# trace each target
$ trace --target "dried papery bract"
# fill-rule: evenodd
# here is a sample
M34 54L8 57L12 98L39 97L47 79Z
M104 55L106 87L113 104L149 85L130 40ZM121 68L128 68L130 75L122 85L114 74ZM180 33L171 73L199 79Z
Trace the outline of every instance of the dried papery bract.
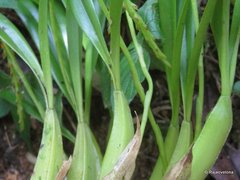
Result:
M70 168L72 161L72 156L70 156L69 159L64 161L57 175L56 180L64 180L64 179L66 176Z

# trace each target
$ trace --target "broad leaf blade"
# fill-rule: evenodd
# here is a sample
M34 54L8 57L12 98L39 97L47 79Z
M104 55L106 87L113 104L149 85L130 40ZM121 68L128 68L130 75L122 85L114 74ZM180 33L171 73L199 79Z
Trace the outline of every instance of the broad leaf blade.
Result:
M133 78L131 74L131 71L127 61L126 57L123 57L120 63L121 81L121 83L122 89L126 97L128 102L131 102L132 100L135 96L137 92L136 91ZM145 78L145 77L141 69L140 63L139 62L137 53L135 48L132 47L134 46L130 46L129 49L137 71L140 82L142 82ZM144 51L144 58L147 68L149 68L150 64L150 57L147 51Z
M144 4L139 10L138 12L139 14L147 25L149 30L153 35L156 40L161 40L163 38L160 31L159 22L159 15L158 4L158 0L149 0L144 3Z

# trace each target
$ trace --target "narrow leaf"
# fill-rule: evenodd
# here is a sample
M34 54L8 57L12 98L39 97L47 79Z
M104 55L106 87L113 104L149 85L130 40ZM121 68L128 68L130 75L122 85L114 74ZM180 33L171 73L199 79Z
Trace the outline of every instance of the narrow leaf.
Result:
M53 100L53 90L52 81L51 70L50 51L49 47L48 30L48 18L49 20L48 10L49 6L48 5L48 0L43 0L39 2L39 23L38 30L40 42L40 53L42 68L43 69L44 81L43 83L46 89L47 99L47 106L51 109L52 109L54 105Z
M31 69L39 80L41 80L42 83L43 81L43 73L40 65L35 55L29 45L25 39L19 31L4 15L0 14L0 39L3 41L20 56Z
M72 10L78 23L82 29L91 41L92 43L98 51L100 55L107 64L110 63L110 55L107 48L102 32L102 29L97 16L92 0L87 0L89 1L83 0L70 0Z

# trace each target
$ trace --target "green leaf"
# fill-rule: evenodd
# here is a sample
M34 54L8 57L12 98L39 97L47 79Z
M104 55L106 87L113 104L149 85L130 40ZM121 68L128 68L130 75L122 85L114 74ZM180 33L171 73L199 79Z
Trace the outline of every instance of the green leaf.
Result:
M72 12L70 7L70 3L68 1L67 6L66 16L67 18L67 25L68 45L69 64L70 68L70 75L72 84L72 88L74 93L76 108L75 112L78 116L78 120L84 120L79 116L83 116L83 97L82 90L83 92L82 83L82 34L83 34L77 23L77 22Z
M110 55L112 59L112 69L114 76L115 84L114 89L120 90L121 88L120 66L120 38L121 32L120 34L121 28L121 22L122 12L123 0L117 0L119 1L111 0L110 0L109 4L110 16L111 22L109 27L110 37Z
M31 73L30 72L28 79L24 74L18 65L13 56L13 55L7 47L5 47L6 51L7 51L9 56L9 60L11 60L15 69L22 80L23 83L25 88L27 89L22 92L26 91L30 94L24 93L23 106L25 111L32 116L36 118L40 121L43 122L44 114L44 109L43 111L44 104L43 100L44 100L42 93L40 91L39 84ZM6 89L6 88L0 91L0 97L4 98L7 101L11 104L16 105L16 100L15 93L13 93L12 89ZM69 130L62 126L62 134L72 142L74 142L74 137ZM31 82L31 86L30 87L29 82Z
M41 62L43 73L44 80L43 84L45 88L47 97L46 102L47 106L51 109L54 107L54 103L53 86L52 78L51 73L51 62L50 51L48 33L48 22L50 17L49 16L49 4L48 0L42 0L40 1L39 2L39 9L38 7L39 13L39 23L38 30L40 42L40 51L39 49L40 54Z
M0 70L0 83L1 81L0 85L0 89L5 88L10 85L11 85L11 80L9 76L4 72Z
M136 25L136 27L143 35L146 41L151 48L157 58L168 67L171 67L171 65L167 59L167 57L166 56L158 46L156 43L154 38L152 34L147 27L146 23L145 23L141 17L136 11L134 7L136 6L130 2L132 1L126 0L124 6L131 17Z
M71 7L74 15L78 23L82 30L87 36L98 52L102 59L106 65L109 72L111 76L112 81L115 87L116 84L111 67L110 67L112 64L112 60L105 41L102 31L102 27L99 21L98 17L98 13L94 7L92 0L85 1L81 0L80 1L76 0L70 0Z
M24 94L23 104L23 108L25 112L35 118L41 122L43 121L39 113L34 104L30 101L29 97L26 96L26 94ZM5 88L7 89L2 89L0 92L0 99L1 99L10 104L16 108L16 96L14 92L9 88Z
M230 60L230 87L233 84L235 75L237 58L239 44L240 38L240 20L239 16L240 12L240 0L236 0L234 6L234 8L232 18L232 22L230 31L229 48L229 54L231 59Z
M0 8L7 8L16 9L17 7L17 0L1 0L0 3Z
M70 0L72 10L78 23L81 28L91 41L92 43L98 51L100 55L106 64L109 64L111 59L102 33L102 29L99 20L95 11L94 5L92 1L93 0L87 0L89 1L83 0Z
M34 73L41 83L42 81L43 83L43 73L40 65L36 57L28 43L23 36L15 26L15 25L10 22L4 15L0 14L0 39L4 42L20 56L30 68Z
M221 77L221 86L222 84L221 91L221 95L226 94L224 95L230 94L231 90L229 87L230 87L230 76L229 78L230 73L229 52L229 15L230 3L229 1L219 0L216 5L216 6L211 24L211 26L213 33L214 39L216 43L218 56L219 61L219 65Z
M131 73L130 68L126 59L126 57L123 57L120 64L121 80L121 82L122 90L128 102L130 103L137 93L134 84L133 79ZM145 77L141 69L140 62L139 64L138 56L136 50L133 46L134 45L130 45L129 49L133 60L139 77L140 82L142 82L145 78ZM144 59L147 66L148 69L150 65L150 57L147 51L144 50Z
M99 179L100 172L101 168L101 164L102 158L98 147L89 127L86 123L80 123L78 124L77 135L73 156L71 167L68 174L68 178L69 180L82 179L90 179L94 180L95 179Z
M55 96L55 109L57 114L60 121L61 123L62 121L63 107L62 98L63 96L61 91L58 91L56 95Z
M13 104L14 106L16 98L13 92L13 89L9 88L4 88L6 89L1 89L0 94L0 98L3 99L9 103Z
M17 13L20 17L30 34L35 44L39 51L39 44L38 25L39 19L38 14L38 10L35 4L31 1L28 1L23 0L19 1L19 7L17 11ZM70 97L68 96L65 83L63 83L63 75L60 69L60 67L58 61L56 57L56 49L53 43L52 39L53 39L52 35L49 30L49 39L51 40L50 43L51 53L50 51L51 58L52 72L54 79L58 85L61 90L69 101L70 101ZM57 15L58 19L63 19L63 14L59 14ZM55 12L58 13L59 11Z
M50 13L50 22L52 33L51 35L53 36L54 44L53 44L56 49L57 57L57 64L52 67L56 70L56 66L59 66L63 79L64 84L66 87L66 91L62 91L67 98L71 105L75 104L74 101L73 91L71 85L70 72L68 60L68 55L67 50L68 46L68 42L67 42L69 38L66 33L66 22L67 24L65 12L63 8L60 4L55 1L50 1L50 7L49 5ZM58 83L60 86L62 85Z
M68 48L67 33L67 26L66 11L65 7L62 5L63 4L57 1L54 1L54 11L58 26L59 26L59 31L61 32L62 40L65 43L62 45L64 48L64 45L66 49Z
M134 136L119 157L119 158L112 171L102 179L105 180L120 180L124 179L128 180L131 179L133 173L135 169L136 164L136 160L141 144L142 137L140 127L140 123L138 118L137 121L137 127L136 132Z
M43 135L40 148L39 151L37 161L35 165L31 180L40 180L38 179L50 180L55 179L58 172L63 162L64 155L63 150L61 131L60 129L59 122L56 112L53 110L47 110L45 113Z
M32 39L39 50L39 44L38 27L38 18L39 20L38 14L38 10L35 4L31 1L19 0L18 3L18 8L16 11L18 15L29 32L32 38Z
M92 44L90 40L87 38L85 34L83 36L83 47L84 47L86 52L85 57L85 90L84 94L85 94L85 117L85 121L88 122L90 121L90 115L91 101L92 89L93 75L95 71L98 60L99 55L98 52ZM102 30L105 26L105 19L106 19L103 12L102 12L98 2L98 0L94 0L94 2L95 8L99 18L100 23L102 27Z
M159 19L159 25L162 33L163 39L164 52L171 63L172 59L172 53L174 44L174 40L176 31L177 24L176 11L177 13L176 6L176 1L174 0L167 0L169 1L163 0L158 0ZM166 11L166 10L168 10L167 14Z
M196 34L194 43L190 57L188 63L187 75L186 84L187 84L186 91L186 95L187 95L185 99L186 113L189 119L192 109L192 100L194 88L194 84L195 78L196 75L199 62L199 58L201 54L202 48L206 35L209 24L213 16L215 7L217 0L209 0L204 11L200 22L199 27Z
M233 87L233 93L240 95L240 81L239 81L235 82L235 83Z
M193 158L192 163L192 167L190 180L203 179L207 176L204 170L210 170L214 164L217 158L227 139L229 133L231 129L233 120L232 106L231 97L229 96L220 96L216 104L212 110L209 114L207 118L204 126L202 130L194 144L192 150Z
M103 63L102 61L98 61L97 68L98 72L100 75L100 83L101 93L103 100L104 106L107 107L112 107L111 98L112 100L112 92L113 90L111 84L111 78L108 72L107 68Z
M119 157L133 137L134 135L134 130L132 118L128 103L122 91L114 91L114 115L113 124L112 128L106 151L104 156L101 173L101 178L105 177L108 174L112 171L114 167L117 162Z
M128 62L125 56L123 56L120 62L121 83L122 90L129 104L131 102L137 93L135 87L134 82ZM112 87L111 86L111 80L110 76L107 71L107 69L102 63L102 67L99 73L100 73L101 83L101 91L105 107L112 107L113 91ZM141 68L136 50L133 45L132 43L128 48L131 54L133 62L134 62L140 82L144 82L145 77L141 69ZM144 50L144 59L147 66L148 69L150 65L150 56L146 50Z
M0 98L0 118L1 118L5 116L10 112L11 107L9 103L8 103L4 100Z
M139 14L142 18L146 24L150 32L151 32L155 39L160 40L162 39L162 36L160 31L159 22L159 18L158 1L156 0L149 0L144 3L144 4L138 11Z
M41 91L40 86L37 80L34 76L32 72L27 72L29 73L25 73L25 76L28 81L29 82L30 82L32 90L34 93L36 97L38 102L40 103L42 107L45 107L45 104L44 97ZM31 98L27 92L26 88L24 87L23 93L24 92L25 92L24 95L24 99L26 99L26 101L31 102L33 104L34 104Z

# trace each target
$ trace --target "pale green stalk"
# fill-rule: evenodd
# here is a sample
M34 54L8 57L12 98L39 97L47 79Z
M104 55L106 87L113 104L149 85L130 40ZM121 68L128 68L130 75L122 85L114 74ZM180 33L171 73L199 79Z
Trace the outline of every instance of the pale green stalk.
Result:
M134 66L133 60L130 53L123 40L121 36L120 39L120 46L123 53L125 55L127 60L130 67L131 73L134 80L133 82L142 102L143 103L144 103L145 95L144 90L140 82L135 65ZM153 129L157 143L159 150L161 149L161 151L160 155L163 160L163 164L166 169L165 151L164 148L164 144L162 134L160 129L157 124L155 120L152 112L150 108L148 114L148 115L150 123ZM99 4L105 15L109 23L111 22L109 12L103 0L98 0Z
M232 112L231 101L230 92L231 94L230 79L229 81L230 75L229 68L230 66L229 57L229 21L230 1L219 0L216 5L215 15L212 24L212 29L216 44L218 52L220 72L221 74L221 83L222 87L221 91L221 95L217 103L209 115L203 128L193 147L192 154L193 152L192 171L190 179L195 180L196 178L200 179L204 179L206 175L205 171L210 169L216 160L217 157L226 140L232 125ZM203 157L206 161L200 162ZM207 145L212 144L212 147Z
M130 53L128 49L123 41L120 41L123 43L120 43L122 51L126 57L127 60L130 67L131 73L134 80L134 84L140 98L142 103L144 103L145 97L144 89L143 88L140 82L135 65L134 64ZM151 109L149 109L148 115L149 121L153 129L158 147L160 155L163 160L163 165L166 169L165 151L163 139L161 131L156 122L153 114Z
M190 119L192 110L192 101L194 86L196 71L198 67L199 62L199 58L203 42L204 42L205 37L208 26L212 18L216 2L216 0L209 0L205 9L198 28L191 54L189 58L189 63L187 71L186 90L184 93L185 93L186 100L184 102L185 115L186 119Z
M49 16L52 33L55 44L58 61L63 78L63 83L65 84L66 88L66 93L68 93L64 95L67 97L69 97L69 102L73 107L73 108L75 111L77 107L76 103L76 99L74 96L70 74L70 71L69 64L67 61L68 58L67 53L62 36L62 34L60 26L61 24L59 26L57 19L58 14L56 13L58 7L55 2L51 0L51 2L49 5ZM68 23L68 21L64 22L67 23Z
M103 161L101 174L100 178L104 178L106 176L112 171L120 156L123 151L133 137L134 132L133 123L128 103L121 89L120 68L120 26L123 0L119 1L111 0L110 3L110 16L111 20L110 29L110 38L111 36L110 45L110 52L113 68L112 66L114 81L116 82L113 93L114 106L113 104L114 116L113 123L110 136L107 147L104 157Z
M142 47L139 44L137 40L136 35L134 28L133 22L128 13L126 12L127 19L133 41L134 44L138 55L140 64L143 72L147 80L148 84L148 88L149 88L146 94L144 101L144 111L142 116L141 129L141 134L143 139L143 136L145 129L146 126L148 113L150 108L150 104L152 96L153 90L153 83L150 75L147 69L144 59Z
M95 60L94 53L95 55L94 50L95 52L94 48L90 42L89 42L86 49L85 64L85 110L84 116L85 114L85 120L88 125L90 121L90 110L91 104L92 86L93 68L94 66L93 61Z
M44 77L44 84L46 89L47 95L47 108L53 109L54 108L53 95L52 81L51 70L50 55L48 37L48 10L46 10L48 6L48 0L42 0L41 2L40 0L39 11L39 27L40 47L40 54L42 66Z
M163 38L163 51L166 55L168 60L171 65L171 68L167 67L164 68L166 72L167 81L172 111L171 112L171 119L170 123L165 140L165 148L167 161L170 161L173 152L178 139L179 131L179 117L180 95L179 79L180 73L180 62L179 58L180 58L179 54L181 50L180 50L182 39L181 41L180 33L177 34L177 13L178 5L175 0L164 1L166 0L158 0L157 3L158 3L159 23L159 30L162 34ZM166 8L170 12L165 13ZM178 31L180 30L178 27Z
M203 59L203 55L201 54L200 56L198 68L198 96L196 102L196 121L194 139L196 140L201 131L202 127L202 115L203 111L204 95L204 72ZM198 5L197 1L193 0L191 0L191 5L194 19L195 27L196 31L199 27L199 23L198 10ZM202 52L203 54L203 50L202 48Z
M181 60L182 44L183 40L184 28L186 22L186 18L188 10L189 4L189 0L185 0L184 2L183 0L183 6L180 12L180 16L178 22L177 21L177 26L174 38L172 54L170 57L172 57L171 61L172 65L172 70L167 68L167 74L169 85L170 96L172 107L172 118L170 128L169 130L173 130L168 132L169 133L166 138L166 143L170 143L170 146L166 146L166 148L169 148L168 160L170 160L170 165L175 161L174 159L179 156L175 154L181 154L182 149L186 149L185 148L181 146L188 146L190 142L189 142L191 138L189 137L191 134L191 127L189 127L187 123L183 123L179 134L179 127L178 123L179 123L178 117L180 101L180 68ZM187 140L184 142L186 143L182 142L180 144L181 139ZM172 125L174 129L170 129ZM176 141L177 136L178 137L178 141L176 142ZM167 46L166 48L171 48ZM182 129L186 128L187 129L183 130ZM172 144L171 141L173 141L174 142ZM176 146L175 145L174 143L176 143Z
M232 17L233 20L232 21L230 33L229 42L229 46L230 70L230 87L232 87L234 82L235 73L236 69L237 57L239 44L240 34L240 20L239 16L240 12L240 1L238 0L236 0L234 4L234 9Z
M41 147L39 151L37 161L34 168L34 172L31 178L32 180L39 179L44 179L48 180L55 179L61 165L62 165L64 156L63 149L61 131L59 123L58 117L54 108L54 102L51 72L50 53L49 49L48 34L48 4L48 0L43 0L39 2L39 26L40 48L40 53L43 71L46 91L48 99L47 100L47 107L45 113L44 123L43 134L41 142Z
M112 66L113 73L115 78L116 84L115 90L121 90L120 70L120 25L121 21L122 9L123 0L120 0L116 1L110 0L110 20L111 18L110 30L111 34L110 35L110 53L112 61L113 61Z
M84 121L84 117L82 88L82 33L79 28L74 16L70 8L70 4L68 2L66 15L67 17L67 24L66 22L67 29L68 41L69 61L71 82L74 94L74 96L76 104L75 111L79 122L83 122Z

